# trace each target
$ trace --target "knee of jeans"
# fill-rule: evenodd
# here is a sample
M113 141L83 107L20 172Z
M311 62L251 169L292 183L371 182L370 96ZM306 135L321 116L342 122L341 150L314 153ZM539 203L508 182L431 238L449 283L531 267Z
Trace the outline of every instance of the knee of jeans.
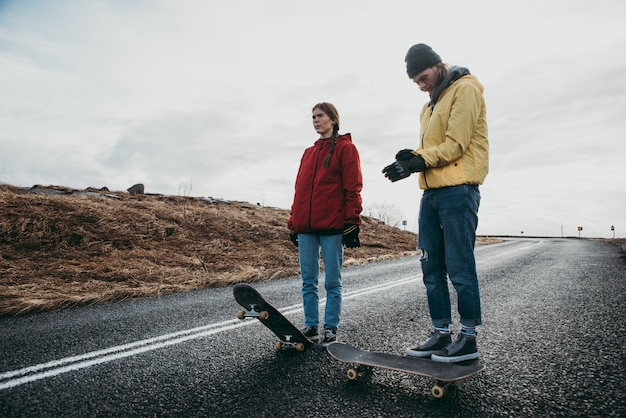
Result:
M342 283L340 279L336 280L330 281L325 281L325 290L329 293L336 294L340 294L342 291Z
M312 281L304 281L302 285L302 288L303 292L317 292L318 290L318 286L316 282Z

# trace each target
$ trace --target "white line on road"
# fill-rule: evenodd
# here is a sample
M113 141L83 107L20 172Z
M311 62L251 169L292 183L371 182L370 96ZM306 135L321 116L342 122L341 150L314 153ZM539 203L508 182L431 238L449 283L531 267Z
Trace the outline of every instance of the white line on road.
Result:
M237 319L233 319L164 335L91 352L80 355L67 357L52 361L7 372L0 373L0 390L11 388L31 382L104 363L121 359L162 348L241 327L258 323L254 321L241 321ZM382 291L395 287L411 283L419 279L421 275L403 278L373 286L344 293L343 298L344 300ZM288 306L280 309L281 313L286 315L301 311L302 304ZM321 298L319 303L325 303L325 298Z

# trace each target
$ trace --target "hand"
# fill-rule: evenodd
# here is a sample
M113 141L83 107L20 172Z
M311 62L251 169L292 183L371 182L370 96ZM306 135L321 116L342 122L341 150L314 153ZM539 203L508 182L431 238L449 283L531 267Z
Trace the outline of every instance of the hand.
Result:
M399 151L398 151L394 158L397 160L404 161L409 160L415 157L416 155L417 154L413 154L413 150L409 149L403 149Z
M390 181L394 182L408 177L411 173L408 166L409 166L408 161L396 160L395 162L385 167L382 171L384 174Z
M359 238L359 225L344 224L344 229L342 234L343 236L343 241L344 245L348 248L356 248L361 246Z
M295 231L291 230L290 231L289 237L292 243L297 247L298 247L298 235Z
M427 168L423 157L414 155L410 160L397 160L393 163L385 167L382 171L389 180L393 182L409 177L411 173L424 171Z

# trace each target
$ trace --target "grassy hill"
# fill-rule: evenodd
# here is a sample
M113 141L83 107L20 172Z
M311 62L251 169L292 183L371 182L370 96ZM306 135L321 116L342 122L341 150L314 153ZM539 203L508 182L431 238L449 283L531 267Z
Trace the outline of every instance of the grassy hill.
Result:
M0 183L0 316L14 315L144 297L153 297L178 292L229 285L240 282L256 282L297 275L299 271L297 250L289 240L286 225L289 215L288 210L211 198L137 194L99 189L79 190L57 186L22 188ZM344 267L415 255L417 235L387 225L374 218L364 217L360 235L362 248L344 250ZM608 240L626 251L626 239ZM486 237L478 237L478 245L499 241Z
M22 188L0 184L0 315L15 315L30 312L117 301L131 298L159 296L176 292L293 276L299 273L297 250L289 240L286 226L289 210L258 206L244 202L230 202L218 199L159 195L132 195L128 193L94 189L78 190L56 186ZM344 265L349 266L415 254L416 235L389 226L376 219L364 217L361 229L362 248L345 250Z

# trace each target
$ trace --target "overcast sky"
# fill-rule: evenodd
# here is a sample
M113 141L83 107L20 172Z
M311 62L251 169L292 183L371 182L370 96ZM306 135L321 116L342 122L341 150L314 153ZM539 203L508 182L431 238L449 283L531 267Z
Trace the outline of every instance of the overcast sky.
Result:
M490 172L482 188L478 234L577 236L582 225L581 236L602 237L626 236L626 1L557 0L411 1L347 0L304 2L289 0L176 0L0 0L0 183L26 187L38 184L78 188L95 187L121 191L136 183L144 183L147 193L216 197L290 209L300 154L318 138L311 124L311 106L325 100L339 107L342 133L350 132L362 158L364 214L385 203L401 214L415 232L420 194L416 176L392 184L380 173L400 148L418 148L419 111L428 98L406 76L404 56L411 44L428 43L448 63L467 67L485 85L490 141Z

